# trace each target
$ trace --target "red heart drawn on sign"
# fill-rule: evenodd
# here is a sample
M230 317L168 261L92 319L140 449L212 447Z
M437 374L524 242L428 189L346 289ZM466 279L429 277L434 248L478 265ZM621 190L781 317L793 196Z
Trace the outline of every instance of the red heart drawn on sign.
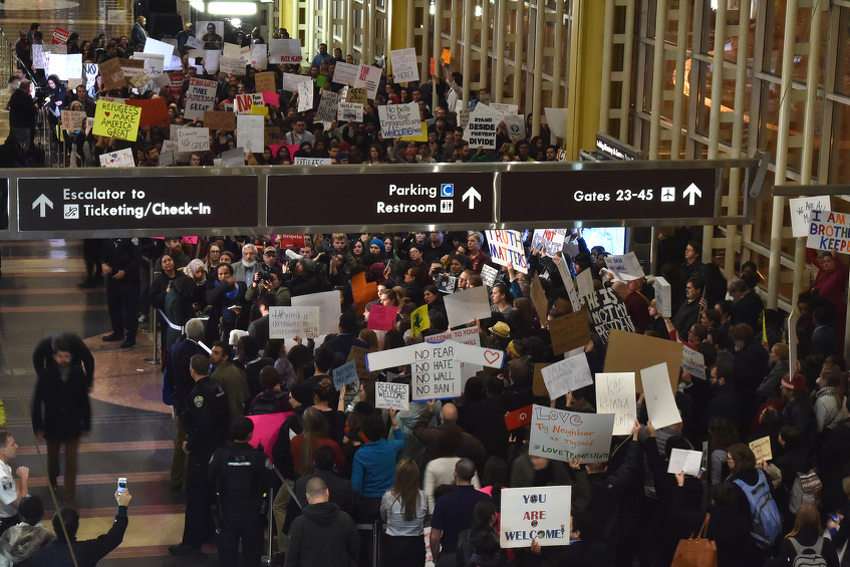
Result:
M493 363L498 360L500 356L500 352L498 351L494 351L489 350L485 351L484 356L488 363L492 364Z
M104 114L107 118L110 114L110 112L109 111L105 111Z

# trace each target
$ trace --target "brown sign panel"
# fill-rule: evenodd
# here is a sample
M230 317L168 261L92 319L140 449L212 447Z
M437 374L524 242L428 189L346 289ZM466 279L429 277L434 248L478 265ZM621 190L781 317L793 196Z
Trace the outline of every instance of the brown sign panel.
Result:
M268 227L296 226L385 225L389 224L440 225L451 223L491 223L493 207L493 173L428 173L280 176L270 175L268 179Z
M716 169L648 170L595 170L551 171L529 170L505 172L501 176L501 201L500 222L588 221L618 219L622 220L653 219L710 218L715 215Z
M99 177L72 177L61 179L19 179L18 184L18 207L19 231L76 231L212 228L256 226L258 221L258 181L256 176L215 176L215 190L210 190L213 178L200 176L160 177L122 177L113 178Z

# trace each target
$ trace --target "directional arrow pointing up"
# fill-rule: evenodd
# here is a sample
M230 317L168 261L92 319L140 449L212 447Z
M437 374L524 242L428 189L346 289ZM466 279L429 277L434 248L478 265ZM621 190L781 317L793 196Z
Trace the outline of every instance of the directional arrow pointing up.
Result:
M470 187L462 196L462 201L469 200L469 209L475 209L475 199L477 199L480 203L481 199L481 195L474 187Z
M692 206L695 204L695 197L702 197L702 193L700 189L692 182L688 187L683 193L683 196L689 198L689 205Z
M52 201L43 194L41 194L34 202L32 208L40 207L40 217L43 218L46 216L46 206L54 209Z

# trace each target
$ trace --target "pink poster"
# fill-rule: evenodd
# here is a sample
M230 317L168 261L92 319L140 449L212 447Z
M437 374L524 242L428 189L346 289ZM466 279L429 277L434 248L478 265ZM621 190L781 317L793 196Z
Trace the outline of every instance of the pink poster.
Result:
M259 444L262 444L264 452L270 460L273 460L272 451L277 439L279 430L285 419L295 412L286 412L258 415L246 416L254 422L255 427L250 445L257 448Z
M397 316L398 308L393 306L387 306L376 304L370 308L367 328L374 330L388 331L394 328L394 324Z

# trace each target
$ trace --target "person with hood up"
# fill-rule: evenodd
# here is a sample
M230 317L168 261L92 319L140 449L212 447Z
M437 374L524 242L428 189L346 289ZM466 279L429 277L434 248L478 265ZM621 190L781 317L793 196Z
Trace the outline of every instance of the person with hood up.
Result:
M28 495L19 503L18 512L23 521L5 532L0 539L0 567L11 567L17 565L28 565L27 559L40 548L56 538L52 532L40 524L44 515L44 508L40 499L36 496Z
M360 541L355 523L347 513L341 511L336 504L329 502L329 492L325 482L320 478L316 477L307 482L306 497L309 504L303 510L303 514L293 522L289 535L289 542L285 563L285 567L349 567L356 562L359 555Z

